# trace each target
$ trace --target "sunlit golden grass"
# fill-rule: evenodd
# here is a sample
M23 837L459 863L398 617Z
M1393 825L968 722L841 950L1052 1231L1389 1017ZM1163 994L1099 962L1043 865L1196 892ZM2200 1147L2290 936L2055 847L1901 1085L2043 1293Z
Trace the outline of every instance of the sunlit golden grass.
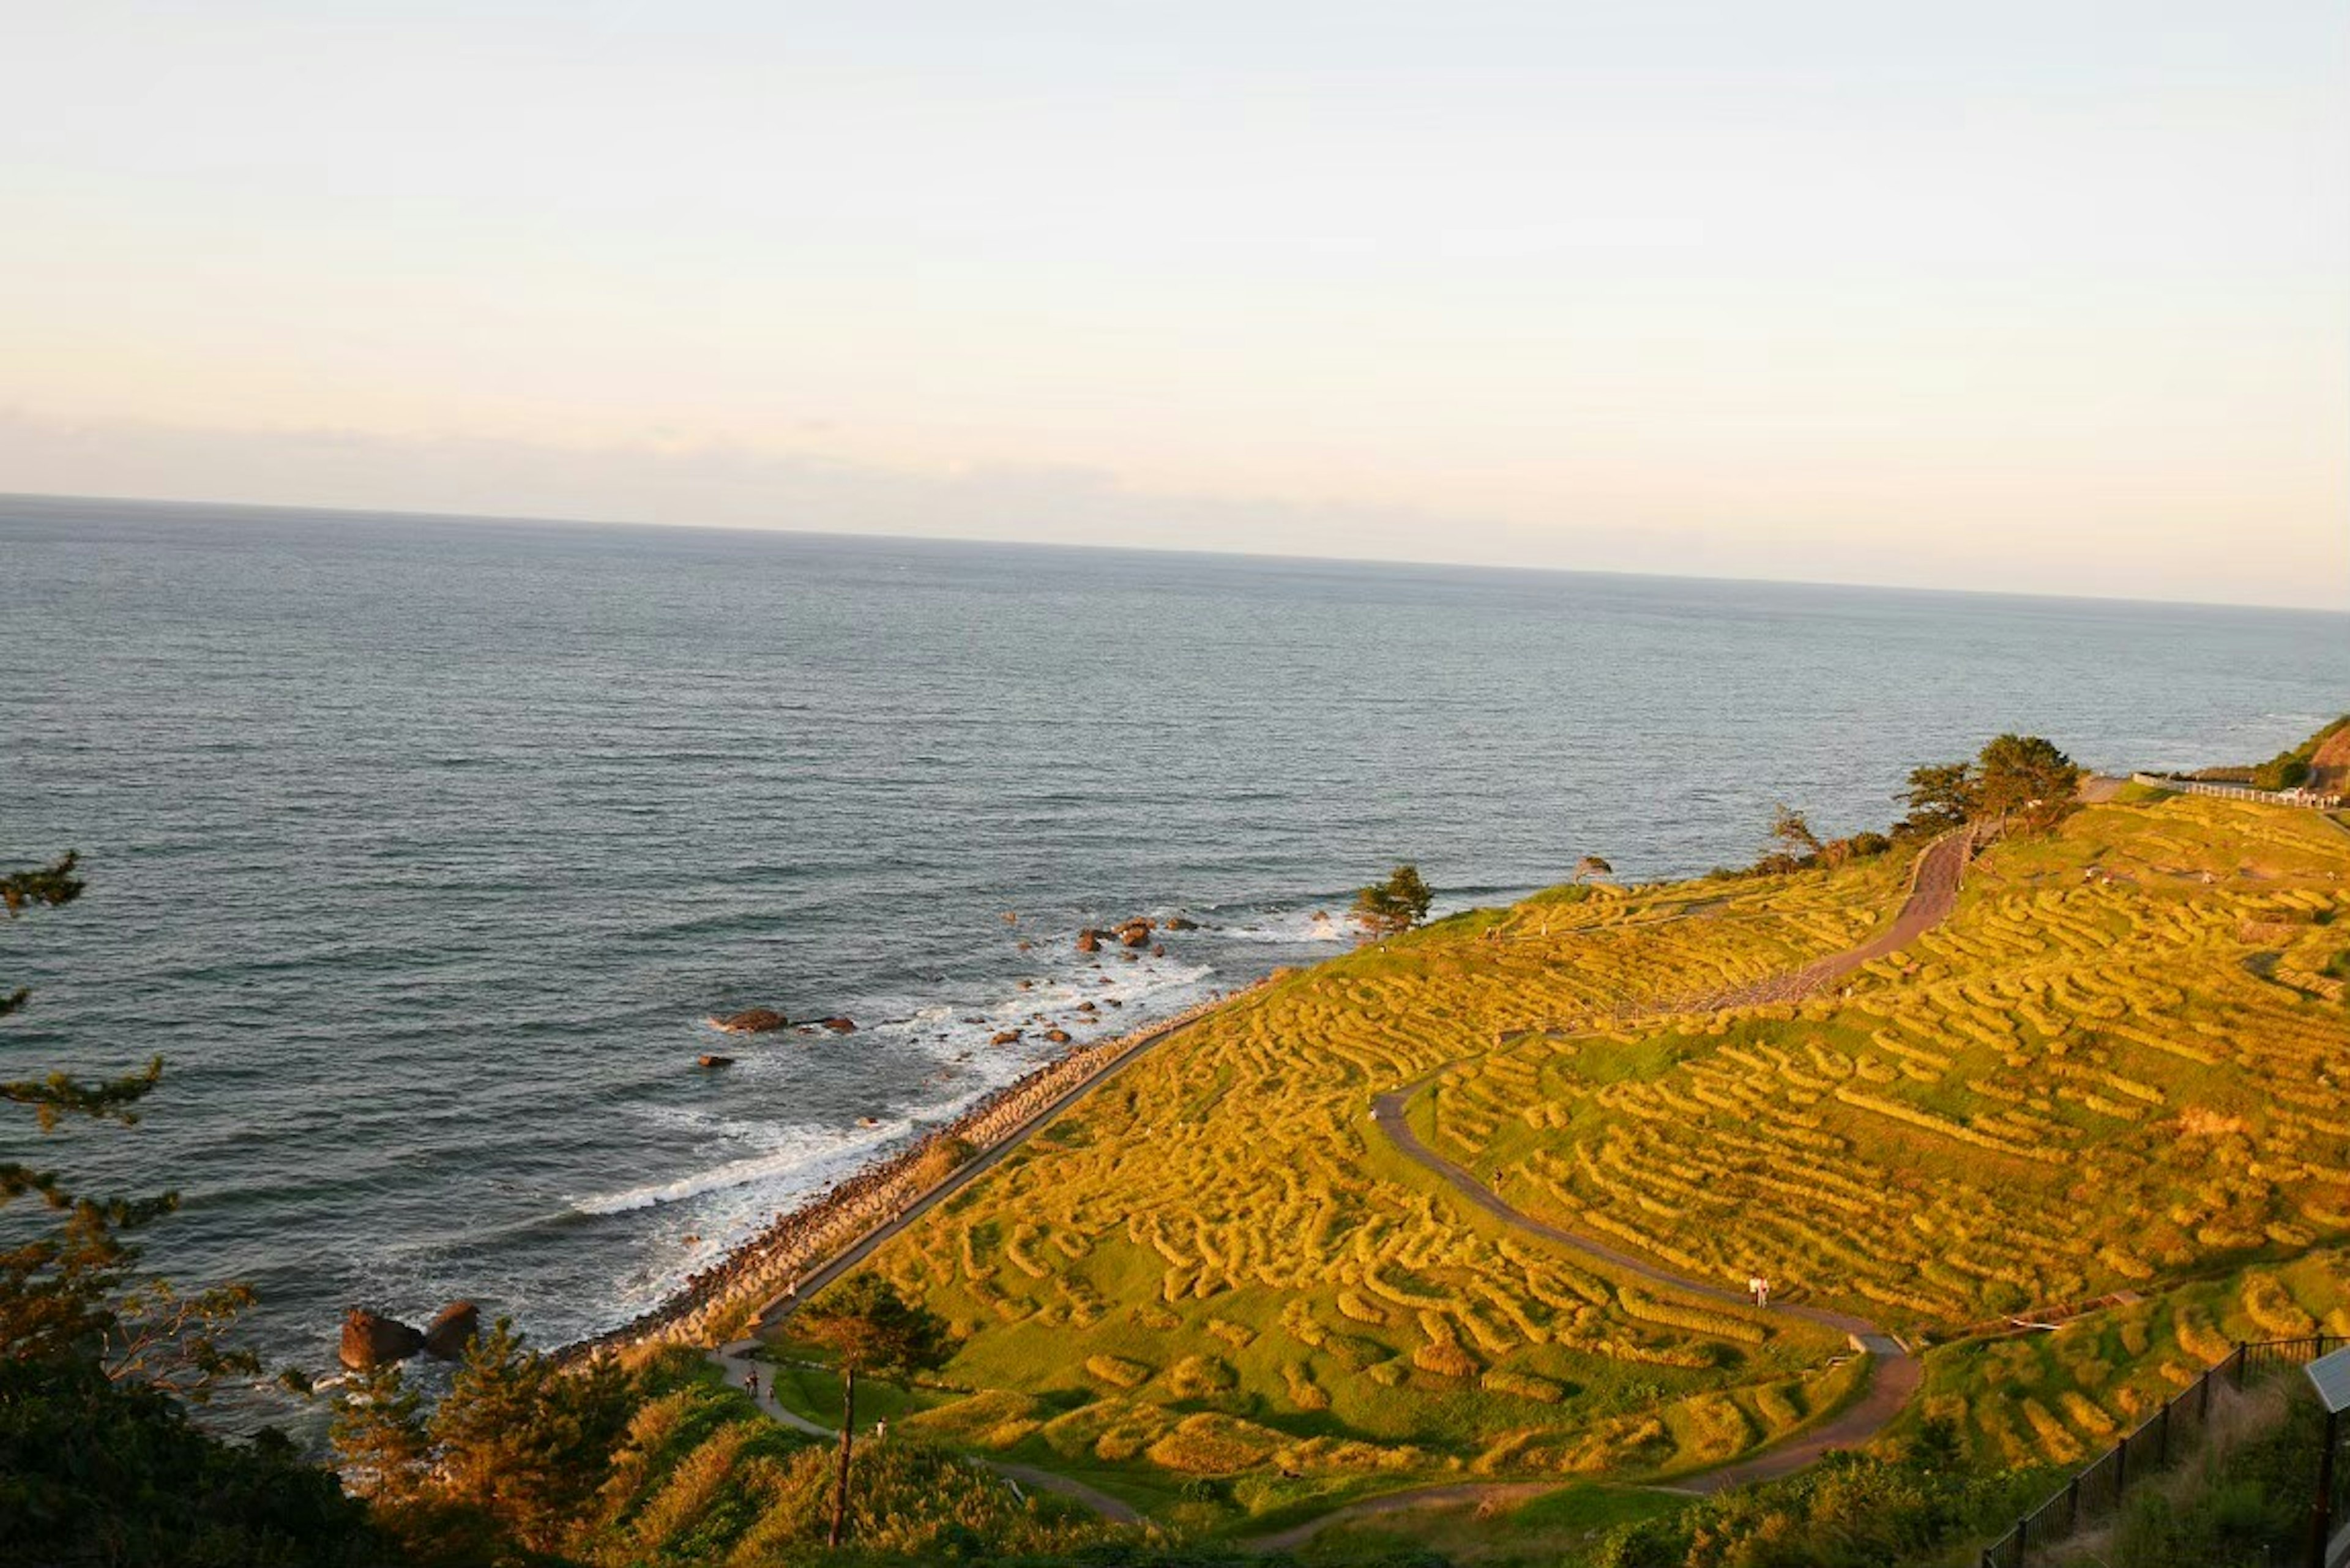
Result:
M1554 892L1506 911L1480 911L1281 980L1165 1044L877 1255L878 1266L954 1322L962 1342L944 1380L969 1392L917 1418L964 1441L1102 1475L1253 1475L1268 1507L1430 1472L1669 1474L1749 1451L1854 1393L1862 1366L1823 1332L1633 1281L1473 1210L1388 1145L1368 1116L1376 1095L1427 1080L1410 1109L1420 1136L1523 1210L1731 1289L1761 1272L1788 1298L1841 1306L1925 1336L2261 1260L2278 1266L2350 1229L2350 1117L2335 1083L2350 1059L2350 1014L2319 984L2342 948L2350 834L2308 814L2176 798L2083 811L2050 840L2000 843L1978 859L1950 922L1809 1002L1673 1016L1661 1007L1784 971L1865 940L1898 902L1908 865L1899 857L1783 879ZM2229 1324L2299 1323L2337 1309L2288 1270L2282 1284L2163 1322L2126 1376L2033 1385L2011 1404L1939 1373L1991 1459L2059 1459L2131 1415L2128 1390L2230 1341Z

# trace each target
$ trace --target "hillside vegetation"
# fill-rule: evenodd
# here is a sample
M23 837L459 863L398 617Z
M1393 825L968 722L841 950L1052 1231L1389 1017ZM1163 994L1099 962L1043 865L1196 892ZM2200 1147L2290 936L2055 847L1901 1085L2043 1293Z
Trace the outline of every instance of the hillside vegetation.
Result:
M1530 1241L1461 1203L1388 1148L1367 1115L1371 1097L1509 1038L1568 1036L1620 1010L1764 978L1862 940L1900 893L1904 867L1881 859L1830 874L1645 890L1566 888L1500 913L1478 911L1281 980L1166 1044L876 1256L879 1269L954 1322L962 1343L940 1381L955 1391L909 1425L1072 1470L1149 1501L1223 1494L1186 1480L1243 1474L1230 1500L1253 1512L1354 1487L1446 1471L1657 1472L1735 1456L1847 1397L1861 1374L1838 1337L1781 1317L1726 1310L1618 1277L1575 1253Z
M1973 1431L2009 1462L2079 1458L2238 1339L2346 1329L2340 1255L2323 1247L2289 1270L2248 1263L2295 1256L2350 1230L2350 1122L2339 1075L2350 1070L2350 1019L2334 975L2350 936L2334 919L2350 903L2350 833L2314 814L2176 796L2076 814L2053 837L2003 844L1978 860L1953 918L1896 957L1863 969L1842 996L1703 1021L1664 1022L1556 1052L1530 1043L1450 1075L1430 1097L1433 1132L1454 1158L1508 1168L1528 1211L1627 1241L1693 1275L1729 1280L1753 1272L1923 1334L2124 1292L2148 1294L2188 1274L2243 1268L2238 1280L2120 1313L2089 1354L2064 1336L1987 1352L1971 1379L1938 1375L1929 1407L1957 1414L1974 1388ZM2030 1372L2043 1361L2082 1364L2080 1376L2051 1381Z
M956 1324L958 1352L908 1424L966 1445L1049 1463L1150 1503L1184 1498L1259 1514L1438 1473L1669 1475L1744 1453L1848 1398L1866 1376L1841 1341L1799 1322L1678 1296L1477 1213L1388 1146L1367 1115L1374 1095L1433 1077L1411 1106L1421 1136L1527 1212L1732 1288L1759 1271L1787 1298L1844 1307L1930 1339L2013 1312L2244 1271L2054 1341L1930 1361L1929 1407L1960 1417L1981 1458L2014 1464L2074 1457L2232 1338L2282 1332L2339 1313L2329 1241L2350 1231L2350 1129L2333 1075L2350 1057L2338 980L2350 834L2316 815L2171 797L2080 811L2049 836L1999 843L1977 859L1952 919L1825 998L1716 1014L1633 1015L1783 971L1862 941L1899 899L1905 857L1740 882L1555 891L1503 912L1478 911L1286 978L1165 1044L876 1257L881 1270Z

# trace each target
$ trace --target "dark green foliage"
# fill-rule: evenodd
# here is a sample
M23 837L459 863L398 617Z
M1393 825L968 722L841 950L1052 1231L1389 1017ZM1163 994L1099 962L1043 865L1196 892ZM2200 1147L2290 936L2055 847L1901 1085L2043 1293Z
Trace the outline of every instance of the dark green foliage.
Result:
M334 1564L393 1561L329 1473L301 1462L282 1435L267 1432L249 1445L220 1441L189 1424L182 1401L203 1401L218 1377L257 1371L255 1357L224 1345L218 1334L253 1298L249 1288L232 1284L184 1298L160 1280L133 1284L129 1274L137 1254L124 1234L175 1209L176 1196L93 1199L70 1192L59 1172L0 1161L0 1207L31 1197L48 1210L48 1221L13 1225L0 1254L0 1553L8 1563L205 1565ZM26 1108L45 1133L67 1115L129 1124L161 1076L161 1059L125 1077L87 1085L64 1075L0 1085L0 1106ZM0 901L12 918L29 907L62 908L81 891L70 854L47 867L0 876ZM0 1013L16 1012L27 995L21 988L0 998Z
M1921 765L1911 772L1905 799L1911 810L1894 829L1896 836L1907 838L1931 838L1966 824L1973 816L1979 802L1972 763L1962 762Z
M1434 896L1414 864L1399 864L1386 880L1363 888L1357 894L1354 913L1356 920L1376 935L1384 936L1409 929L1425 919Z
M855 1379L860 1372L899 1377L940 1366L951 1356L951 1347L945 1322L923 1307L906 1302L885 1278L870 1272L855 1276L800 1313L796 1325L801 1336L833 1351L842 1373L843 1407L837 1491L827 1543L836 1548L846 1539L852 1480L851 1459L855 1424Z
M2297 746L2281 753L2251 770L2249 782L2255 787L2267 790L2292 789L2308 781L2312 772L2311 759L2324 742L2350 725L2350 715L2345 715L2330 722Z
M500 1318L489 1333L477 1336L428 1428L439 1457L437 1485L454 1501L479 1510L515 1540L533 1551L554 1552L604 1480L633 1404L625 1377L604 1365L567 1373L525 1345L508 1319Z
M861 1273L838 1285L796 1314L792 1324L794 1334L830 1350L844 1369L886 1376L900 1376L941 1366L951 1352L945 1324L927 1309L906 1301L886 1279L876 1273Z
M1997 1532L2022 1503L2045 1490L2047 1478L2030 1471L1989 1480L1963 1475L1948 1467L1951 1442L1922 1436L1898 1461L1842 1451L1832 1452L1814 1468L1782 1481L1731 1491L1674 1514L1621 1527L1607 1537L1591 1559L1594 1568L1893 1568L1897 1564L1943 1561L1955 1548Z
M1996 737L1982 749L1976 766L1976 810L1984 816L2013 818L2027 826L2043 826L2054 821L2074 803L2082 771L2067 755L2043 738L2006 733Z
M221 1441L192 1427L176 1400L153 1388L111 1381L88 1358L0 1359L0 1558L12 1563L251 1568L390 1563L397 1559L368 1528L362 1505L345 1498L332 1475L301 1461L284 1437L267 1433L249 1445Z
M397 1364L385 1364L348 1373L335 1398L331 1441L346 1485L355 1492L392 1506L416 1498L424 1479L431 1446L421 1410L421 1396L408 1387Z
M2129 1499L2115 1532L2109 1559L2114 1568L2160 1568L2190 1563L2200 1568L2267 1568L2268 1564L2299 1563L2306 1542L2319 1455L2323 1448L2323 1417L2295 1376L2286 1384L2289 1402L2280 1424L2224 1454L2206 1485L2147 1487Z
M78 897L83 888L83 881L74 874L78 854L70 851L48 866L0 873L0 907L13 919L29 903L58 908ZM12 992L0 992L0 1018L19 1010L29 997L29 990L21 987Z

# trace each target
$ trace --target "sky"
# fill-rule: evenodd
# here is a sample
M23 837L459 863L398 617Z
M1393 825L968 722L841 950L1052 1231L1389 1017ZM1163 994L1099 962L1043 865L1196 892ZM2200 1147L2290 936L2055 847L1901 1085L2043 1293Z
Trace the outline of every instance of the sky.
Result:
M261 3L0 5L0 490L795 528L2350 607L2350 8L2334 0L1996 0L1935 7L1869 0L1042 3Z

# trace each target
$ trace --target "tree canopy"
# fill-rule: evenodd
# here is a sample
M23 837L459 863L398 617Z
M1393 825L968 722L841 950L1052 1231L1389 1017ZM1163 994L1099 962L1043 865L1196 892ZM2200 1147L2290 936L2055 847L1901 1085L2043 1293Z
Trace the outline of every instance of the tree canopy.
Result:
M251 1443L226 1442L195 1428L185 1412L226 1375L257 1373L257 1359L224 1343L219 1334L252 1297L242 1284L182 1296L163 1281L133 1281L137 1251L126 1234L177 1208L176 1194L100 1198L74 1193L60 1171L0 1159L0 1209L30 1199L47 1211L47 1220L12 1224L0 1252L0 1538L26 1562L220 1565L334 1564L384 1561L382 1544L329 1473L304 1462L285 1437L266 1428ZM26 1111L43 1133L69 1116L128 1125L161 1078L161 1058L121 1076L88 1083L63 1073L0 1084L0 1106ZM71 903L83 888L70 853L47 865L0 874L0 906L9 918ZM22 1011L31 993L24 986L0 993L0 1016Z
M1357 921L1374 934L1383 936L1409 929L1425 919L1434 896L1413 863L1399 864L1386 880L1362 888L1357 894L1354 913Z

